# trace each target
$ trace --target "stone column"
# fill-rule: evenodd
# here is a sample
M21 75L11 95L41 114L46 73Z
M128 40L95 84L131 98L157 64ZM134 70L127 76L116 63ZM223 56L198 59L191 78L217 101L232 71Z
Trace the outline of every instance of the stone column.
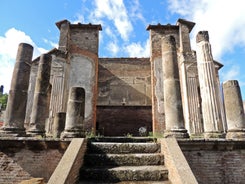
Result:
M61 134L64 130L65 126L66 114L65 112L58 112L60 113L56 113L54 118L53 129L52 127L53 131L53 137L55 138L59 138Z
M49 105L48 98L48 94L50 86L50 81L49 83L50 77L51 62L52 58L51 55L47 54L42 54L40 57L37 76L36 81L34 96L32 110L29 129L27 134L35 135L39 135L43 136L45 133L45 124L46 118L48 118Z
M179 138L183 138L188 137L188 135L187 131L184 127L184 122L182 106L181 97L180 85L179 76L178 64L176 48L175 38L169 35L162 38L162 55L163 63L162 61L163 66L164 84L164 103L165 115L166 129L164 135L166 137L173 136Z
M27 94L28 90L29 80L33 51L33 47L31 45L24 43L19 44L19 45L15 64L9 93L4 124L2 128L3 132L2 133L10 134L14 136L20 136L25 134L24 124L26 107L27 99Z
M198 73L200 86L200 90L202 101L203 122L204 126L204 137L207 138L215 138L222 137L223 135L223 128L220 109L219 106L219 95L216 90L217 89L217 85L215 71L212 54L211 50L211 46L209 42L209 36L207 31L200 31L197 35L196 39L197 45L197 57Z
M78 87L71 87L69 93L69 98L68 102L66 120L65 125L65 129L61 136L63 138L67 138L82 137L86 136L84 134L84 122L85 102L85 92L84 88Z
M230 80L223 83L223 88L225 107L226 115L228 130L226 137L228 139L245 139L245 120L244 111L241 93L238 81L236 80Z

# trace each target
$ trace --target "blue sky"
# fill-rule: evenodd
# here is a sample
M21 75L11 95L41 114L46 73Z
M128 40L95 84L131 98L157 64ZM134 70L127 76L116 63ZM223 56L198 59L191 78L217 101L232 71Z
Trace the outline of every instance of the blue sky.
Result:
M59 31L55 25L55 22L66 19L73 23L81 22L86 23L101 24L103 29L100 33L99 57L149 57L149 34L146 30L147 25L160 23L165 24L169 23L175 24L178 18L183 18L195 22L196 25L191 34L192 47L195 51L195 37L197 32L201 30L208 30L212 47L214 59L225 65L220 72L220 76L221 82L231 79L239 80L242 91L243 98L245 98L245 5L244 0L158 0L56 0L44 0L40 1L28 0L1 0L0 5L0 84L4 86L4 91L8 92L10 85L11 77L17 51L17 47L19 43L24 42L32 44L35 49L33 58L38 56L57 46L59 35Z

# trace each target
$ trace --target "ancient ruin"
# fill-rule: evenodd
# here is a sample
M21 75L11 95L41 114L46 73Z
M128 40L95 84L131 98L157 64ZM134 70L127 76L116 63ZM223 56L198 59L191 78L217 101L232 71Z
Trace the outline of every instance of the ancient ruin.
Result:
M176 25L150 25L146 28L150 33L151 49L150 58L99 58L98 54L99 40L99 33L102 29L101 25L85 24L72 24L66 20L55 23L60 31L59 47L52 50L42 56L35 59L31 62L31 54L29 47L23 47L22 43L19 49L30 54L22 56L28 59L30 74L16 65L15 70L20 73L14 73L7 112L7 118L2 130L9 133L10 129L16 131L25 127L27 134L52 136L55 131L53 127L56 114L67 112L70 88L75 87L85 88L85 110L83 124L81 121L81 128L83 132L93 132L105 136L121 136L130 134L138 137L140 128L146 129L148 133L169 136L169 132L172 136L183 133L183 137L193 136L216 137L224 137L227 128L218 72L223 65L213 59L207 31L200 31L197 36L197 53L191 49L189 34L196 23L179 19ZM8 120L17 115L10 106L20 101L11 102L15 91L14 87L16 79L21 77L25 74L25 78L19 82L22 87L28 88L27 98L21 97L21 104L25 104L21 112L23 118L17 122L12 122ZM48 56L50 56L51 68L48 67ZM40 70L45 70L42 78ZM17 58L16 63L23 58ZM25 117L22 112L25 111Z
M147 29L150 37L150 58L100 58L98 54L99 46L99 33L103 26L94 24L73 24L66 20L58 21L56 25L60 31L59 47L53 49L37 58L32 59L33 47L25 43L20 43L14 69L4 123L0 130L0 153L2 158L19 160L26 171L21 179L42 176L46 182L53 183L74 183L78 180L80 167L80 181L93 180L95 174L98 180L109 180L114 182L125 181L161 181L165 180L174 183L219 183L239 183L244 180L245 119L239 83L234 79L224 82L221 89L219 70L224 66L213 58L208 32L201 30L196 36L196 51L192 50L190 42L190 35L195 23L180 18L175 25L149 25ZM31 162L25 162L21 154L26 155L27 151L38 162L45 157L43 164L50 165L51 170L46 170L41 167L38 171L29 169L28 164L36 165ZM103 170L96 170L95 165L103 166ZM127 170L117 170L122 164ZM234 169L237 175L229 175ZM163 154L166 167L163 169ZM129 169L136 165L138 169ZM148 164L148 159L155 162ZM114 162L108 161L109 156ZM52 155L47 160L47 154ZM96 143L97 140L105 143ZM199 173L200 168L204 174ZM216 162L220 163L214 166Z

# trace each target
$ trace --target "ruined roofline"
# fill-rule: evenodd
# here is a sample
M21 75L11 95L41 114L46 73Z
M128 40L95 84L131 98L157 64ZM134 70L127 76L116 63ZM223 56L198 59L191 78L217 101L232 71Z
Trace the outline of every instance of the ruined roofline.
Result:
M195 23L190 21L188 21L184 19L178 19L176 25L173 25L169 24L163 25L159 23L155 25L151 25L151 24L147 26L146 30L148 31L152 29L154 30L155 29L169 29L176 30L174 29L178 30L179 29L179 25L182 24L187 26L189 30L189 34L190 33L195 25Z
M130 61L128 62L133 61L140 61L145 62L145 61L149 62L148 61L150 62L150 58L148 57L118 57L120 58L115 57L109 58L111 57L99 57L99 59L98 57L99 61L116 61L114 62L121 61L126 61L124 62Z
M182 24L187 26L189 30L189 34L190 33L195 25L195 23L190 21L188 21L184 19L180 19L182 18L178 19L176 25Z
M66 57L66 53L65 52L60 50L56 48L54 48L49 51L45 53L42 54L48 54L53 55L51 54L59 55L63 55L61 56ZM32 60L32 62L38 62L40 58L41 55Z
M148 31L152 29L154 30L159 29L165 29L170 30L168 29L177 30L179 29L179 26L177 25L170 25L172 24L163 25L159 23L156 25L151 25L151 24L147 26L146 30Z
M131 60L138 59L150 59L150 57L99 57L99 59L127 59Z
M76 28L91 29L96 29L100 31L102 30L102 28L101 24L90 24L92 23L85 24L79 23L75 24L71 24L68 20L64 19L66 20L63 20L56 22L56 27L57 25L58 29L60 29L62 24L67 23L65 24L69 24L69 27L72 28Z

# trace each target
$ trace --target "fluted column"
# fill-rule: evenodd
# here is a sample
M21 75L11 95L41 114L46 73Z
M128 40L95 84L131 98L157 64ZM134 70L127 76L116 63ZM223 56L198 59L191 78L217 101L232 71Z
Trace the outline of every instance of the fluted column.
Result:
M42 137L45 133L45 123L46 119L48 116L49 105L48 98L48 94L50 86L50 81L49 83L50 78L51 62L52 58L51 55L47 54L42 54L40 57L37 76L33 102L32 110L29 128L28 133L34 135L42 135Z
M184 122L182 106L181 97L180 85L179 76L178 64L176 48L175 38L169 35L162 38L162 55L163 63L162 61L163 66L164 84L163 89L164 87L164 103L165 115L166 129L164 135L165 137L174 136L172 137L183 138L188 137L187 131L184 127Z
M15 64L9 93L5 116L4 125L2 128L2 133L6 134L10 134L14 136L20 136L25 134L25 130L24 125L26 107L27 99L27 94L28 90L30 73L32 57L33 53L33 48L31 45L24 43L19 44L19 45Z
M228 139L245 139L245 120L243 104L239 84L237 80L230 80L223 83L223 88L225 107L226 115L228 130L226 137Z
M211 50L211 46L209 42L209 36L207 31L200 31L197 35L196 39L197 45L197 57L198 73L200 86L200 90L202 101L202 108L204 128L204 137L207 138L215 138L222 137L223 135L223 128L220 109L218 104L219 102L218 98L219 98L218 94L216 90L217 86L215 71L212 54Z
M195 77L188 77L187 82L187 86L188 84L187 90L189 95L188 98L189 112L190 116L189 123L189 133L195 135L199 135L203 133L203 125L201 121L200 106L200 101L198 93L197 82L197 78Z
M65 125L65 129L63 133L62 131L61 137L64 138L84 137L85 136L84 131L84 122L85 102L85 92L84 88L78 87L71 87L69 93L69 97L67 109L66 120Z

